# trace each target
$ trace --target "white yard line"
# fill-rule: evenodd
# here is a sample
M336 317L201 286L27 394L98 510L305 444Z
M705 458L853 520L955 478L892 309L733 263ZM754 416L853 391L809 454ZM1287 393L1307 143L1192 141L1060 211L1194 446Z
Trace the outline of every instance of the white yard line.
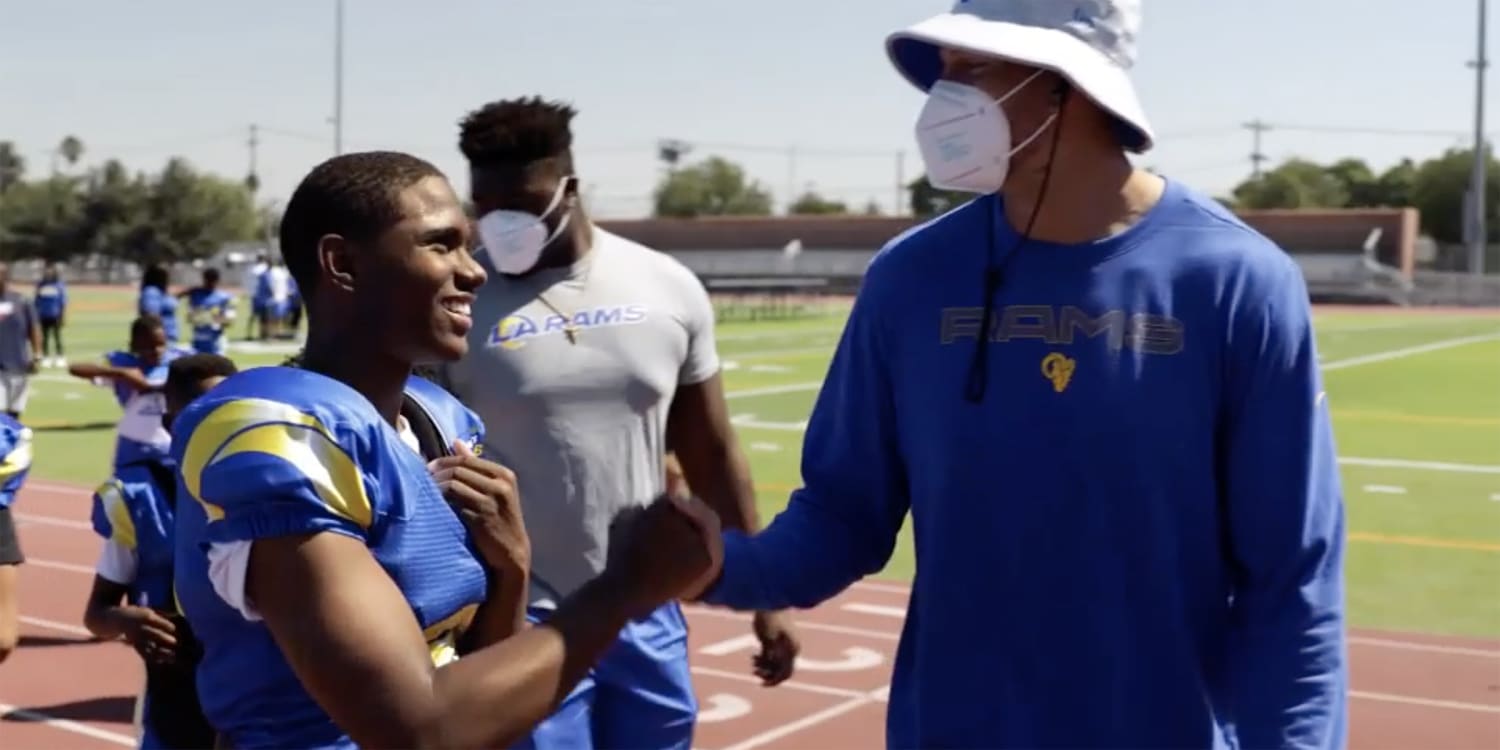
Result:
M875 696L871 695L851 698L846 701L793 721L786 722L775 728L754 735L725 749L726 750L751 750L808 728L825 722L859 708L876 702Z
M840 327L808 327L810 328L775 332L766 332L719 334L715 337L715 341L756 341L786 339L795 339L810 335L826 335L835 336L840 334L844 328Z
M821 389L822 381L809 382L735 390L726 392L725 397L729 399L748 398L762 396L811 391Z
M1432 471L1436 472L1453 473L1500 474L1500 465L1482 465L1383 458L1339 457L1339 464L1368 467Z
M43 712L27 709L0 702L0 716L9 721L21 721L40 724L55 729L96 739L128 747L136 747L138 743L136 738L100 729L77 722L52 716Z
M1500 706L1492 705L1430 699L1401 695L1351 690L1348 695L1352 698L1417 706L1427 708L1433 708L1484 713L1500 714Z
M1442 340L1430 343L1342 359L1322 364L1321 369L1326 372L1399 359L1426 353L1478 343L1500 340L1500 332Z

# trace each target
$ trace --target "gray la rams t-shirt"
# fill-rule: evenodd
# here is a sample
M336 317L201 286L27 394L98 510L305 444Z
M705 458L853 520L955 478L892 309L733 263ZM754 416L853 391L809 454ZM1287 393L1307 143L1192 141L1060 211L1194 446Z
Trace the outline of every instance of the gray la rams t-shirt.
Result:
M601 571L606 560L609 523L621 509L647 503L665 489L666 418L678 385L702 383L720 371L714 339L714 312L705 288L691 271L671 257L595 227L592 251L570 268L546 269L524 278L507 277L492 270L473 307L474 325L465 359L443 366L439 379L485 421L484 457L509 467L517 477L533 560L532 602L544 605L567 595ZM571 344L564 330L570 320L576 331Z

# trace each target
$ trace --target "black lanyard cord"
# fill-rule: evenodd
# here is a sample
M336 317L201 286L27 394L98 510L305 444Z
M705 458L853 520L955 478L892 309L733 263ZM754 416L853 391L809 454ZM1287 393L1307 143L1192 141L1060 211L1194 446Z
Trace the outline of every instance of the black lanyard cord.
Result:
M1070 89L1065 87L1060 90L1058 110L1059 116L1054 124L1046 170L1043 175L1036 200L1024 231L1009 251L999 258L995 258L996 234L995 226L998 219L995 211L990 211L989 218L984 279L984 299L980 330L976 338L965 388L965 397L970 403L977 404L984 400L989 380L988 363L989 345L991 341L995 299L1003 280L1005 266L1030 238L1048 189L1059 145L1062 126L1061 110Z

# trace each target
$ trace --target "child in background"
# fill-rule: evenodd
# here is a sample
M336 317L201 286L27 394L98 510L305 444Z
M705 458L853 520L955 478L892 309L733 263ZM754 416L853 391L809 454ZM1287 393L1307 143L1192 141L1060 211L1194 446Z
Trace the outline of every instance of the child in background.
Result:
M235 316L234 297L219 287L220 273L215 267L203 270L201 286L183 292L181 296L186 297L188 308L188 320L191 327L191 343L193 350L202 353L227 354L227 342L226 329Z
M264 305L265 316L262 324L261 339L266 340L273 340L281 338L289 307L291 279L284 261L278 258L260 278L256 291L256 296Z
M266 254L260 254L254 264L247 268L241 282L241 289L250 295L251 314L247 320L246 340L254 340L258 338L264 339L266 303L262 293L261 278L269 270L270 266Z
M64 324L67 301L66 285L61 279L56 263L48 263L44 268L42 277L37 286L34 301L42 336L41 366L46 367L62 367L65 363L65 354L61 336L61 330Z
M176 297L168 293L167 289L170 279L169 271L165 267L154 265L147 268L143 273L138 301L138 314L142 316L155 316L160 319L168 341L174 343L178 341L177 301Z
M298 286L294 277L288 276L288 307L285 319L285 324L282 333L285 338L295 339L298 335L303 315L303 300Z
M167 456L170 448L170 435L160 422L166 407L159 389L168 375L168 366L173 360L190 352L169 344L163 320L149 315L138 318L131 324L128 350L112 352L106 355L104 363L75 363L69 366L69 374L91 380L97 385L111 385L124 412L118 427L114 467L148 458Z
M11 507L28 474L32 459L31 431L9 415L0 414L0 485L0 662L4 662L16 647L19 639L19 567L24 561L11 511Z
M214 745L214 733L205 720L197 700L194 672L199 656L196 642L176 606L173 582L174 531L178 486L175 468L168 456L148 456L124 464L95 492L92 518L95 531L105 539L84 616L84 624L97 638L126 640L147 664L147 686L140 699L138 714L142 717L140 748L206 748ZM237 371L233 363L221 355L201 353L174 359L162 389L166 412L159 418L163 428L169 431L173 417L195 399Z

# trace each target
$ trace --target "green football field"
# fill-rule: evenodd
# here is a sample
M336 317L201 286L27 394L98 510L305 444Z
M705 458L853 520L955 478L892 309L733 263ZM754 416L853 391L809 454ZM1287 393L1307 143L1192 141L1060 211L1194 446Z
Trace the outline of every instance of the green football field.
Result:
M1482 313L1444 313L1374 309L1319 312L1319 340L1341 456L1350 534L1348 597L1355 626L1500 638L1500 316ZM772 518L797 482L801 432L843 321L838 309L787 319L751 322L729 314L718 330L732 412L754 469L763 521ZM47 369L35 381L25 420L37 431L34 478L91 486L107 476L118 407L106 390L68 377L62 369ZM124 345L135 296L134 289L75 288L65 342L71 358L91 358ZM245 366L276 363L291 350L251 351L238 341L245 329L235 327L235 359ZM903 539L884 577L909 579L913 563L909 537Z

